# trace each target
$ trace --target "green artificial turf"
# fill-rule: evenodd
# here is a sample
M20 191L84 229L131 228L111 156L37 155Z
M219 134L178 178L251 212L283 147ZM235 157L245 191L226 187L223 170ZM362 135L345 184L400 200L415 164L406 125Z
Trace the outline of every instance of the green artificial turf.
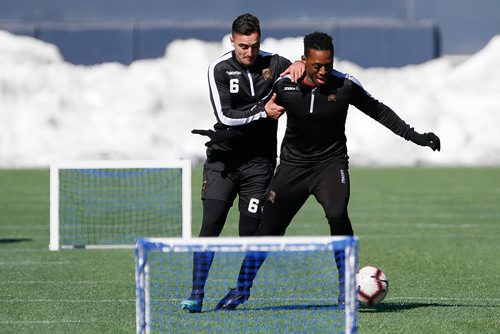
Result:
M386 273L390 283L390 291L384 302L374 309L361 309L358 316L360 333L500 333L500 168L385 168L377 169L351 168L351 199L349 211L354 230L359 237L359 266L371 265L379 267ZM135 331L135 311L134 254L132 250L66 250L49 253L49 170L1 170L0 178L0 333L131 333ZM327 235L329 230L321 207L311 198L290 225L287 235ZM201 218L200 188L201 167L193 168L193 236L198 234ZM222 236L236 236L238 215L234 205Z

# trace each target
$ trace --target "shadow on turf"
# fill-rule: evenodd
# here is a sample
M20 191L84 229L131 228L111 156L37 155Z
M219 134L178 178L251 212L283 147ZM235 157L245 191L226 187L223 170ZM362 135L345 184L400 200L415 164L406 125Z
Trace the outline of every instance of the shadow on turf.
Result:
M426 307L452 307L457 306L450 304L428 303L384 303L371 307L365 307L359 308L360 313L373 313L392 312L396 312ZM250 308L244 308L233 310L230 312L239 311L269 311L292 310L308 310L321 309L325 310L332 309L344 309L336 304L322 305L309 305L305 304L297 305L286 305L274 306Z
M340 309L344 307L340 307L336 304L322 305L307 305L301 304L303 305L287 305L273 306L257 308L252 308L252 310L305 310L324 309Z
M360 313L374 313L391 312L395 312L413 309L419 308L430 307L453 307L457 305L446 304L432 303L420 303L422 302L414 303L385 303L385 302L378 305L372 307L368 307L364 308L364 307L359 308Z
M277 306L259 307L255 307L239 308L228 312L243 311L247 312L250 311L271 311L294 310L300 310L331 309L343 309L343 307L339 307L337 304L321 305L303 305L305 304L299 305L281 305Z
M8 244L22 242L28 242L33 240L29 238L0 238L0 244Z

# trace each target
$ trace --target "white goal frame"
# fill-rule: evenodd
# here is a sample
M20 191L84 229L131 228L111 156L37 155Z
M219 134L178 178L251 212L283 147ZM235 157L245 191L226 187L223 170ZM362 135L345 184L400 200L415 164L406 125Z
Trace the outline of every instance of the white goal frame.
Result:
M61 245L60 240L60 229L59 202L60 198L59 187L59 171L62 169L117 169L140 168L182 168L182 239L187 239L191 238L191 204L192 200L191 187L191 162L188 160L98 160L86 160L84 161L74 160L72 161L59 161L51 163L50 168L50 235L49 250L53 251L57 251L61 249L67 249L76 248L72 245ZM84 245L88 249L105 249L109 248L114 249L121 248L128 249L132 249L136 246L133 244L122 244L120 245Z

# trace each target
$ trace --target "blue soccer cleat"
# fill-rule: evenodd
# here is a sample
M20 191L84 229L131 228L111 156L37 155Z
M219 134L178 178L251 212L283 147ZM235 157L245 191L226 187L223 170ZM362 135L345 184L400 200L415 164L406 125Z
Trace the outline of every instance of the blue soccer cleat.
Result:
M191 313L200 313L202 309L203 301L204 294L199 294L193 293L190 297L186 299L181 302L181 308L190 312Z
M339 306L343 306L345 303L345 289L343 281L342 283L339 283L339 287L338 288L339 292L338 297L338 304Z
M338 250L334 251L335 260L338 271L338 290L339 292L337 301L339 306L341 306L345 305L345 269L344 265L345 259L345 251L342 249Z
M217 311L227 311L236 309L237 306L246 302L249 298L250 294L250 290L240 290L237 288L230 288L228 294L224 298L219 301L214 310Z

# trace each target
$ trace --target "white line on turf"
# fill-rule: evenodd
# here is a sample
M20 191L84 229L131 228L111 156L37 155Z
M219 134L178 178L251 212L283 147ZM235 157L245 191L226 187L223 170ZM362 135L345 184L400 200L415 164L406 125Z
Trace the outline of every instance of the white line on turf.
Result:
M365 223L357 223L357 225L365 227L373 227L377 228L382 227L402 227L402 226L414 228L414 227L425 228L454 228L452 229L459 228L481 228L488 227L486 228L493 227L493 224L481 223L474 224L472 223L414 223L410 222L390 223L371 223L367 222Z
M0 249L0 254L3 253L39 253L44 252L47 250L45 248L43 249L39 247L35 248L9 248L11 247L4 249Z
M12 299L8 300L0 300L0 304L11 303L134 303L137 301L134 299L103 299L99 300L77 299Z
M6 262L8 261L2 261L1 263L0 261L0 266L7 266L16 265L14 266L23 265L65 265L71 263L68 261L12 261Z
M402 234L374 234L366 232L364 233L359 233L357 236L364 238L375 239L387 239L391 238L404 239L412 239L416 238L420 239L423 238L427 239L432 238L448 238L468 240L476 239L487 240L493 240L500 239L500 235L490 234L483 234L479 235L475 234L451 233L428 233L422 232L422 233Z
M65 284L63 285L70 284L82 285L89 284L89 285L96 284L94 285L103 284L124 284L128 285L133 283L134 282L124 281L117 281L110 280L106 281L3 281L2 284L14 284L12 285L20 284L18 285L24 284L28 284L26 285L33 284Z
M29 320L25 321L21 320L17 321L13 320L0 321L1 326L2 325L17 325L22 324L20 325L38 324L42 325L47 324L68 324L76 323L74 324L81 323L111 323L118 322L120 321L87 320L67 320L61 319L59 320Z
M499 298L493 297L480 298L460 297L420 297L404 296L402 297L392 297L385 300L388 301L403 301L410 300L433 301L477 301L492 302L496 302L500 301L500 296Z
M31 231L35 231L33 230L40 231L47 231L49 230L49 226L39 226L35 225L35 226L32 225L28 222L25 223L13 225L3 225L1 226L1 230L14 230Z
M454 222L444 223L418 223L408 222L388 223L358 222L353 225L367 228L366 227L378 228L385 227L394 228L395 226L399 228L416 228L449 228L451 229L462 228L466 229L471 228L490 228L497 227L492 223L479 223L475 224L471 223L458 223ZM310 228L314 228L323 227L327 228L326 221L324 226L319 226L323 222L315 223L301 223L300 227L304 229Z

